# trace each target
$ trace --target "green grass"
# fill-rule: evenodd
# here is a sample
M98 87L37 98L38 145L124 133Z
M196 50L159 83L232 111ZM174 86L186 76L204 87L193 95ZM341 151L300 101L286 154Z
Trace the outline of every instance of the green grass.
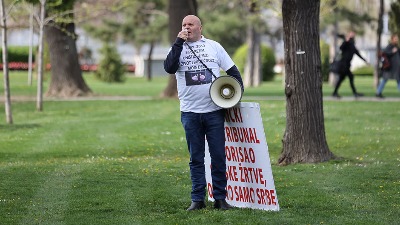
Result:
M282 148L281 140L285 127L285 102L279 100L259 101L270 154L277 195L280 206L280 212L245 209L236 209L228 211L213 210L210 202L207 209L196 212L185 212L190 203L189 157L179 116L179 101L156 99L143 101L45 101L43 112L35 112L34 102L13 102L14 125L0 124L0 224L372 224L397 224L400 211L400 143L398 138L400 131L400 106L399 102L329 101L324 102L325 125L328 144L332 152L341 159L317 164L298 164L281 167L276 165ZM127 84L100 84L89 75L86 79L97 95L123 95L156 96L165 86L166 79L158 78L149 83L141 78L130 78ZM277 96L281 91L281 80L274 83L265 83L262 87L246 90L248 95ZM12 81L12 92L22 96L35 92L33 87L27 87L23 78L18 80L16 75ZM356 84L360 91L372 94L371 79L356 77ZM394 97L399 95L393 82L388 82L387 92ZM343 96L349 89L347 80L343 85ZM4 104L0 104L0 118L4 118ZM332 87L324 86L324 93L329 95Z
M157 98L166 87L169 77L168 75L158 76L154 77L150 82L145 78L128 75L125 83L112 83L112 84L100 82L90 73L84 73L84 79L92 90L95 96L109 95L116 96L149 96ZM11 94L13 96L36 96L36 80L34 80L32 86L27 85L27 72L11 72L10 76ZM245 91L244 96L280 96L284 97L284 91L282 79L281 75L276 75L274 81L270 82L264 82L260 87L252 88L247 88ZM355 85L358 91L370 97L375 96L375 89L373 86L373 81L371 76L355 76ZM400 93L396 88L396 82L393 80L389 80L386 85L383 94L388 97L400 97ZM342 84L339 90L340 95L347 96L352 96L348 78ZM323 83L323 96L330 96L333 91L333 87L327 83ZM3 75L0 74L1 81L0 82L0 93L4 94L3 85ZM47 90L49 79L47 78L44 82L44 90ZM45 77L51 76L48 73Z

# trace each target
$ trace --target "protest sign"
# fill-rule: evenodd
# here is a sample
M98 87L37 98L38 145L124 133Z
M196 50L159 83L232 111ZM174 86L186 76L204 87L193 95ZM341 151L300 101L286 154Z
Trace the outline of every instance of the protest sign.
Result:
M260 209L265 210L279 211L279 205L274 183L267 144L261 116L259 104L250 102L242 102L236 106L226 110L225 121L225 144L226 162L227 168L226 172L227 180L227 195L226 199L228 203L236 207ZM208 145L206 142L206 151L205 160L207 188L209 200L213 201L212 190L211 167L211 161L209 153Z

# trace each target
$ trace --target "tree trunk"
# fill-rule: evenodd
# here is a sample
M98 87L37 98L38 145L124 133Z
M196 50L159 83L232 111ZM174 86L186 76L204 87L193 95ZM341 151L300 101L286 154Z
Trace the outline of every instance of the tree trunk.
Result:
M169 21L168 25L169 29L169 39L172 44L176 39L177 35L182 28L182 21L184 17L191 14L196 16L197 12L197 0L169 0L168 15L169 13ZM177 98L177 89L176 78L174 74L170 74L169 81L167 86L161 94L161 97L168 97Z
M152 40L150 43L149 53L148 51L147 66L147 80L150 81L152 80L152 55L155 44L154 40L153 42Z
M374 82L373 84L375 88L378 86L379 81L379 77L380 67L379 69L380 61L380 57L379 53L381 49L381 38L383 27L383 23L384 5L384 0L380 0L380 5L378 17L378 23L377 36L376 55L376 61L374 73Z
M37 80L37 93L36 110L38 111L42 111L43 109L43 74L44 68L43 70L44 65L43 61L44 57L44 36L45 10L46 0L40 0L40 15L39 32L39 36L38 57L38 66L37 75L38 73Z
M13 124L12 112L11 107L11 103L10 88L9 79L8 60L7 39L7 25L6 20L7 16L5 12L4 4L4 0L1 0L0 4L1 10L0 8L1 18L2 40L2 58L3 64L4 84L5 104L5 108L6 122L9 124Z
M85 82L82 76L82 73L78 59L78 56L75 39L75 27L74 23L62 24L57 24L53 21L45 27L45 36L49 47L50 53L51 73L52 73L50 85L47 94L48 96L65 97L85 96L92 92Z
M244 87L255 87L261 85L262 78L261 57L261 35L257 30L256 25L251 22L247 25L247 43L248 49L247 58L244 71ZM251 16L255 16L253 15L260 13L255 2L251 2L249 12Z
M333 18L334 16L333 30L334 28L333 37L333 53L330 58L332 59L331 62L332 62L335 57L338 53L338 40L337 33L339 29L338 21L337 2L338 1L334 0L331 3L331 7L334 7ZM329 84L334 88L338 80L338 75L330 71L329 74Z
M248 51L247 58L244 71L244 83L245 87L256 87L260 85L262 80L261 67L261 41L260 34L258 33L253 25L249 25L247 33L247 39Z
M33 29L33 24L34 8L33 4L30 4L30 8L29 25L29 47L28 68L28 85L31 86L32 86L32 80L33 72L32 74L33 66L33 38L34 34Z
M296 163L313 163L326 161L331 159L335 156L329 150L326 140L324 122L322 95L322 81L319 36L319 14L320 0L283 0L282 8L284 35L285 64L286 74L285 82L286 108L286 128L283 139L283 149L279 161L279 165L284 165Z

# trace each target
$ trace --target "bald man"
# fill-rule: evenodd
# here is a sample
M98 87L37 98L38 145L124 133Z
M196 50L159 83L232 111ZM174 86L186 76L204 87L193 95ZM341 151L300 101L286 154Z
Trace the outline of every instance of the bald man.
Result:
M220 69L224 70L229 75L237 79L243 88L243 84L240 73L231 58L224 49L218 42L205 38L202 34L202 26L201 21L197 16L189 15L182 20L182 29L179 33L164 62L164 68L167 73L175 74L177 82L178 96L180 101L181 121L185 131L190 160L189 164L190 168L192 185L191 196L192 201L190 206L187 210L198 210L206 207L205 201L206 185L204 158L205 154L205 139L207 139L211 160L211 174L213 186L212 193L215 200L214 204L214 208L226 210L232 207L225 201L227 180L225 175L226 169L224 121L225 110L215 104L210 97L209 91L213 78L213 73L216 77L220 77Z

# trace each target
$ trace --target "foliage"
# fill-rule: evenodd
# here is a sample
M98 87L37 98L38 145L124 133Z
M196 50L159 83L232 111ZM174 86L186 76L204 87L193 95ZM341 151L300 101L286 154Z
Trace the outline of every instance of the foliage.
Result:
M229 54L233 54L238 47L242 45L245 41L246 35L246 20L243 12L242 5L232 3L228 4L223 1L216 1L212 2L208 1L199 1L199 14L202 21L203 29L203 33L205 37L212 39L222 44L225 49Z
M390 6L389 17L389 28L391 32L391 33L396 34L399 36L400 36L400 0L398 0L393 2L392 2Z
M364 25L369 24L375 21L373 12L376 7L375 1L365 1L364 0L365 4L361 5L354 1L340 0L325 0L321 2L321 17L320 22L321 26L321 30L322 30L338 21L340 30L341 27L343 31L335 31L338 33L342 33L348 30L352 30L361 35L364 31Z
M46 11L52 15L59 14L68 10L69 10L73 9L74 3L78 0L46 0ZM36 4L40 4L40 1L42 0L25 0L25 2Z
M359 67L355 69L352 71L354 75L363 76L373 76L374 72L374 67L372 66L364 65L366 66Z
M162 41L166 41L167 37L167 14L162 10L166 10L166 0L155 0L151 1L143 0L138 0L136 1L130 1L122 11L124 17L123 21L119 25L119 29L125 42L132 43L140 51L141 46L147 43Z
M124 80L125 67L122 62L121 58L115 46L111 44L107 43L105 43L100 51L100 52L103 56L101 60L100 61L97 71L95 73L96 77L103 81L111 83L112 82L123 82Z
M330 64L329 55L329 44L323 41L320 41L321 62L321 72L323 80L324 81L328 81L329 79L329 68Z
M104 43L116 42L118 38L119 26L119 24L113 20L103 19L102 24L101 26L89 25L87 25L83 26L83 27L88 34Z
M261 45L261 55L262 73L263 81L270 81L274 79L275 74L273 69L275 65L275 56L273 50L265 45ZM248 47L246 43L236 50L236 51L233 57L233 59L240 72L243 74L248 52Z
M102 55L99 65L95 74L100 80L107 82L123 82L124 80L125 66L123 65L121 57L114 43L115 43L118 37L118 33L120 28L118 23L112 20L108 20L104 19L103 22L103 26L98 27L89 25L83 27L89 34L103 42L103 46L100 50L100 54Z
M7 47L8 53L8 61L11 62L28 62L29 60L29 46L9 46ZM0 47L0 51L1 63L2 61L2 50ZM32 59L34 62L35 58L35 56L33 53L32 55ZM37 48L33 47L33 50Z

